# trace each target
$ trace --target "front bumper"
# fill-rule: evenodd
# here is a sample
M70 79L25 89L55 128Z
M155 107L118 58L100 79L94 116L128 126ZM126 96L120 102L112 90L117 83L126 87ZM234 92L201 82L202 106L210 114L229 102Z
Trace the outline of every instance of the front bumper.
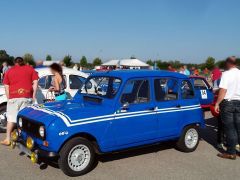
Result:
M18 139L18 140L14 142L13 140L11 143L13 148L17 147L19 150L32 158L32 156L35 156L36 158L40 157L45 158L55 158L59 156L59 154L58 153L46 151L39 148L34 147L32 150L31 150L26 147L26 143L21 139Z

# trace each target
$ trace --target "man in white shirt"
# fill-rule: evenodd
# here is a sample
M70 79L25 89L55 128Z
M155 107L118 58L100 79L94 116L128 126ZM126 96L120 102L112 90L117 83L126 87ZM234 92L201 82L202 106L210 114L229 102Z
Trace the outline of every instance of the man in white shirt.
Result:
M220 112L222 123L223 121L224 127L224 132L226 135L227 149L226 153L222 153L217 155L222 158L235 160L237 155L239 155L236 151L236 145L240 143L240 71L237 67L236 58L234 57L229 57L226 61L226 67L227 71L225 71L222 75L221 81L219 87L220 89L217 102L216 103L215 108L216 112Z

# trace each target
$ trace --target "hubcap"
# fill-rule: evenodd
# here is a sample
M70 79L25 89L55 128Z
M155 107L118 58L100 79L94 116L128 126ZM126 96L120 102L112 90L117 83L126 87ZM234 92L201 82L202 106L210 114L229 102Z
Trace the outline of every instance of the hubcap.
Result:
M90 161L91 156L89 148L87 146L80 144L82 145L78 145L72 148L68 156L68 164L70 168L74 171L81 171L86 168Z
M189 129L186 133L185 138L185 143L186 147L190 149L194 148L197 144L198 140L199 136L198 138L198 134L197 130L192 128L193 129Z
M4 112L0 113L0 126L2 129L6 129L7 120L6 113L7 112Z

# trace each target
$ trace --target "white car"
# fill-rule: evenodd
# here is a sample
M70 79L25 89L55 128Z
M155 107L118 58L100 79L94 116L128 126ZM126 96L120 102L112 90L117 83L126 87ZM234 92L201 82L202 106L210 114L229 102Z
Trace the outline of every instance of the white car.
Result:
M63 74L65 79L66 85L66 90L68 97L68 99L71 99L76 93L82 85L82 84L89 75L80 71L68 68L63 68ZM40 68L34 69L38 72L39 78L38 84L39 86L37 93L37 101L39 104L43 103L44 99L51 98L46 96L50 96L48 89L50 88L53 76L50 71L48 67L43 67L45 68ZM5 90L3 85L1 85L0 88L0 131L5 131L6 127L6 111L7 99L5 94Z

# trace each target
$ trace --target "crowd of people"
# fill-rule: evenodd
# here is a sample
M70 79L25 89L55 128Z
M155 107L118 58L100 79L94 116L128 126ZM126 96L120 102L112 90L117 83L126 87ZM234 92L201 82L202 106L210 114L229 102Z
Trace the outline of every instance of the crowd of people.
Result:
M237 67L236 57L230 57L226 59L226 71L222 73L218 67L216 67L210 72L206 67L203 72L207 79L210 76L214 88L219 90L218 98L215 107L215 111L220 113L219 123L223 129L226 139L226 145L227 149L226 152L218 154L219 157L229 159L236 159L236 155L240 155L236 150L236 145L240 143L240 71ZM18 111L23 108L36 101L36 95L38 84L38 73L30 66L24 64L24 58L18 57L14 60L15 64L13 67L9 68L6 63L3 63L2 68L2 78L8 100L7 105L7 129L6 138L0 143L3 145L10 146L10 135L15 127ZM54 93L56 100L64 100L67 98L65 90L65 82L63 77L61 65L54 63L49 67L54 76L52 84L49 91ZM183 66L177 71L188 76L190 75L199 76L199 70L193 67L189 70L187 66ZM173 72L177 72L170 64L167 69ZM221 139L219 143L223 143Z
M38 75L32 66L25 64L23 58L17 57L15 60L15 65L3 72L3 83L5 88L5 92L8 100L7 105L7 129L6 138L0 143L3 145L10 146L10 137L11 133L15 127L17 118L18 111L22 109L27 106L36 102L36 97L38 85ZM65 83L62 72L62 68L59 64L53 63L50 67L51 72L54 76L53 80L51 84L52 85L49 89L49 91L55 94L55 100L65 100L67 97L65 90Z

